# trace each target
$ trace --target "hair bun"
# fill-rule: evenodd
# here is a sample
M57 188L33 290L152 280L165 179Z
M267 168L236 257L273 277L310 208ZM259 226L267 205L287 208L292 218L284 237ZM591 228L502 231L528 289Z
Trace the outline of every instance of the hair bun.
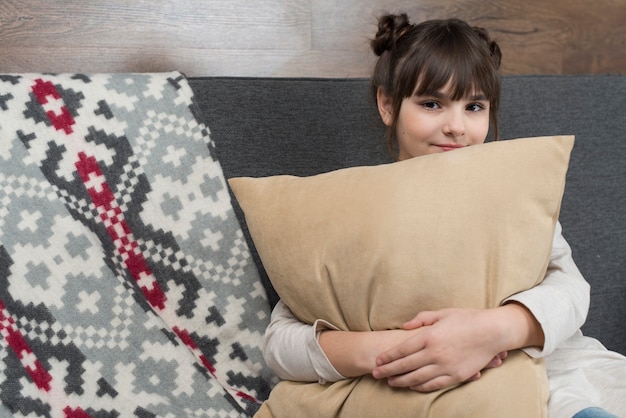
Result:
M492 40L489 36L488 32L484 28L478 27L473 27L474 32L478 34L481 39L486 43L489 49L491 55L497 68L499 68L501 63L502 54L499 46L496 41Z
M408 30L412 26L409 21L407 14L403 13L398 15L391 14L380 16L378 23L378 31L371 42L371 46L374 52L377 56L381 56L386 51L394 49L398 41Z

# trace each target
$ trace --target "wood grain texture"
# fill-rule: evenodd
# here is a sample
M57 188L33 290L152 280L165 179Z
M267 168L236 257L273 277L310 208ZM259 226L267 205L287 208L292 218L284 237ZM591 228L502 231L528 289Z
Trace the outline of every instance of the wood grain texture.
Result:
M3 0L0 4L0 72L137 72L179 70L190 76L242 76L367 77L375 58L368 47L369 39L376 32L376 17L385 12L407 12L415 22L432 18L458 17L488 29L500 44L504 54L503 74L523 74L626 73L626 0L527 0L523 2L516 0L386 0L252 0L134 0L81 0Z

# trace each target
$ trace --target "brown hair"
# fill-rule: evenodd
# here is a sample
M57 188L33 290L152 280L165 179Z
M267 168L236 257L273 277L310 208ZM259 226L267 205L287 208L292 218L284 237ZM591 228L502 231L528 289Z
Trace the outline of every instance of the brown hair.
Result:
M460 19L430 20L416 25L410 23L406 14L380 16L377 35L371 42L372 49L379 58L374 68L371 83L372 92L375 100L379 86L392 100L392 114L393 122L388 129L386 141L393 151L395 141L397 118L403 99L414 95L431 95L439 91L450 82L453 100L458 100L478 92L485 94L490 103L490 119L495 139L498 139L498 112L500 96L500 79L499 70L501 59L501 51L496 42L491 39L485 29L470 26Z

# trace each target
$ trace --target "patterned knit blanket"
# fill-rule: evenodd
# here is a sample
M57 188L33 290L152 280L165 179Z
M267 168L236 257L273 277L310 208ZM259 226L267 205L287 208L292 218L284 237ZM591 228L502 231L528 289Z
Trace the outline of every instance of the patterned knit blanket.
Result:
M187 80L179 73L72 75L26 74L0 76L0 402L0 416L99 417L183 417L188 416L233 417L253 415L276 381L261 358L262 334L269 320L269 306L257 272L231 206L230 199L209 132L199 116Z

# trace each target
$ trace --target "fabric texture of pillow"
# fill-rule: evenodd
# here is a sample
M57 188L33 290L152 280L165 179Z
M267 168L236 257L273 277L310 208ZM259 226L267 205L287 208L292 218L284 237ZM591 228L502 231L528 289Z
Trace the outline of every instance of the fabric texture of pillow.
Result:
M420 311L451 307L480 308L497 307L506 297L534 286L543 279L549 260L554 229L559 213L573 137L557 136L500 141L469 147L449 153L430 155L378 166L349 168L309 177L279 176L228 180L244 212L253 240L275 289L297 318L309 324L322 318L345 330L360 331L397 328ZM282 382L275 388L257 416L373 417L388 416L434 416L545 416L548 393L544 364L516 351L499 368L487 371L477 382L428 394L392 389L368 376L325 385Z

